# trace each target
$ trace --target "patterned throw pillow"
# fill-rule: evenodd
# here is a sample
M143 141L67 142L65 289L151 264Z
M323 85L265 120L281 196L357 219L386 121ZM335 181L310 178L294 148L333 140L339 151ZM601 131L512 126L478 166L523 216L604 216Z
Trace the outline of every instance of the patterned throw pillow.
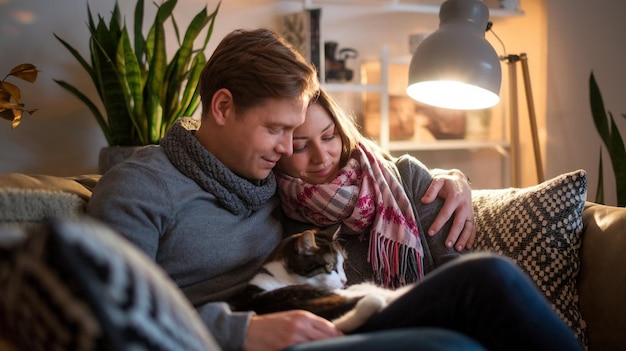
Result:
M587 182L585 170L579 170L558 176L533 187L486 190L476 190L472 192L477 233L474 249L492 251L510 257L528 274L545 295L556 312L574 331L582 345L586 347L586 326L578 307L577 279L580 267L579 250L581 245L582 215L586 198Z
M20 349L30 350L220 350L218 346L201 321L196 312L170 278L147 257L116 233L91 219L84 218L79 220L54 220L19 240L5 229L0 236L0 326L6 328Z

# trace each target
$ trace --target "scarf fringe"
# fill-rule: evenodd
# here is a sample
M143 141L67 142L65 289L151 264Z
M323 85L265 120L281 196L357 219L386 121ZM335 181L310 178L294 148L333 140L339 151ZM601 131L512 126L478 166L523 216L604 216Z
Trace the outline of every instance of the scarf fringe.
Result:
M409 246L392 240L384 236L378 232L371 232L368 253L368 260L373 268L375 282L389 288L396 288L420 281L423 277L423 271L417 250Z

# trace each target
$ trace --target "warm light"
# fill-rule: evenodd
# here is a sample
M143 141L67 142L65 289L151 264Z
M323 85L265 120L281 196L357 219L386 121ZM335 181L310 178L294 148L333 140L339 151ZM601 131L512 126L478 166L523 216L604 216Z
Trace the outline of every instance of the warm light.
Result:
M469 84L452 81L426 81L410 85L407 89L407 93L410 97L426 104L449 109L466 110L483 109L491 107L495 105L499 102L499 96L489 90Z

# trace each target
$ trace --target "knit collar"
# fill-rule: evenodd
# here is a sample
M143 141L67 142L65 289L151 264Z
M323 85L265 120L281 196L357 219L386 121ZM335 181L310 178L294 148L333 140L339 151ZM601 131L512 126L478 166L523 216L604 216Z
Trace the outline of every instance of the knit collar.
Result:
M200 125L200 121L190 118L181 118L167 132L160 144L171 163L183 174L193 180L206 191L214 195L224 208L236 215L249 215L260 208L269 201L276 191L276 184L274 175L270 174L265 180L257 182L250 181L235 174L203 146L199 142L195 137L195 133Z

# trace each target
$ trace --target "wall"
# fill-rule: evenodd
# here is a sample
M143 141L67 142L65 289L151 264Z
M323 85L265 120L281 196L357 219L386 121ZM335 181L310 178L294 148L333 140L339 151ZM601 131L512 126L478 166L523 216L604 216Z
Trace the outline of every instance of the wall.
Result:
M25 62L33 63L41 70L38 80L33 84L10 80L22 87L22 98L27 107L40 109L34 114L24 116L21 124L13 131L7 121L0 121L0 172L44 173L64 176L96 172L99 149L107 144L94 118L89 111L79 100L56 84L53 79L64 80L76 86L95 101L96 92L87 74L65 48L53 36L53 32L76 48L84 57L88 58L87 2L93 15L101 14L108 21L116 0L79 1L73 0L56 0L52 2L36 0L0 0L0 74L4 75L15 65ZM238 27L268 27L274 25L277 3L272 0L223 1L207 51L211 52L225 34ZM180 29L186 28L192 17L206 5L211 12L217 5L218 1L180 0L174 12ZM127 25L132 26L134 2L120 1L121 12L126 17ZM156 11L152 1L145 1L146 18L150 18Z
M621 1L603 0L593 2L561 0L551 0L547 2L549 51L548 49L547 121L546 132L550 137L547 141L547 173L553 175L580 168L586 169L588 173L588 199L595 200L598 175L598 166L599 154L602 143L595 128L590 110L588 80L592 70L604 99L605 108L612 112L622 136L626 139L626 119L621 116L626 113L626 70L623 65L626 60L626 48L623 44L626 27L623 16L626 12L626 3ZM605 198L607 204L616 205L614 176L608 155L604 149L603 153Z
M626 111L623 89L626 73L622 66L626 50L619 45L622 35L626 33L626 25L618 16L626 12L626 2L603 0L591 4L583 0L522 0L520 7L525 13L524 17L492 18L495 32L505 45L507 53L528 53L532 84L547 177L578 168L587 169L590 178L589 197L594 197L600 140L595 131L589 110L587 80L592 68L604 95L607 108L613 112L622 131L626 135L626 119L618 116ZM0 120L0 172L19 172L67 175L96 172L98 151L106 143L94 119L81 103L54 83L52 79L62 79L74 83L91 96L96 93L79 65L51 34L55 33L77 47L82 54L87 54L86 1L62 0L47 2L36 0L0 0L0 74L21 62L32 62L42 71L36 84L19 83L23 90L23 100L28 106L41 109L31 117L27 115L17 129L11 131L9 123ZM389 13L375 13L361 9L355 9L348 14L354 21L345 20L345 13L326 13L326 19L332 29L325 32L326 39L339 41L340 45L358 48L362 59L377 58L382 44L389 45L391 55L405 55L408 51L408 34L434 30L438 23L436 15ZM208 52L212 51L219 40L233 28L244 27L274 26L277 14L301 7L301 1L245 0L225 0L222 4ZM484 156L451 154L440 156L424 156L434 165L455 166L468 171L478 185L493 184L479 180L493 178L493 169L479 166L475 160ZM175 13L181 29L205 4L211 10L218 1L180 0ZM536 183L527 124L521 127L524 150L523 186ZM94 0L88 3L93 13L99 13L106 17L113 7L114 0ZM490 32L486 37L500 54L505 50ZM129 1L121 1L122 12L131 18L132 6ZM524 96L520 94L520 117L525 117ZM607 185L607 199L611 201L614 185L609 181ZM506 100L506 67L504 66L503 96ZM152 2L146 1L146 12L153 12ZM605 175L613 174L605 161Z

